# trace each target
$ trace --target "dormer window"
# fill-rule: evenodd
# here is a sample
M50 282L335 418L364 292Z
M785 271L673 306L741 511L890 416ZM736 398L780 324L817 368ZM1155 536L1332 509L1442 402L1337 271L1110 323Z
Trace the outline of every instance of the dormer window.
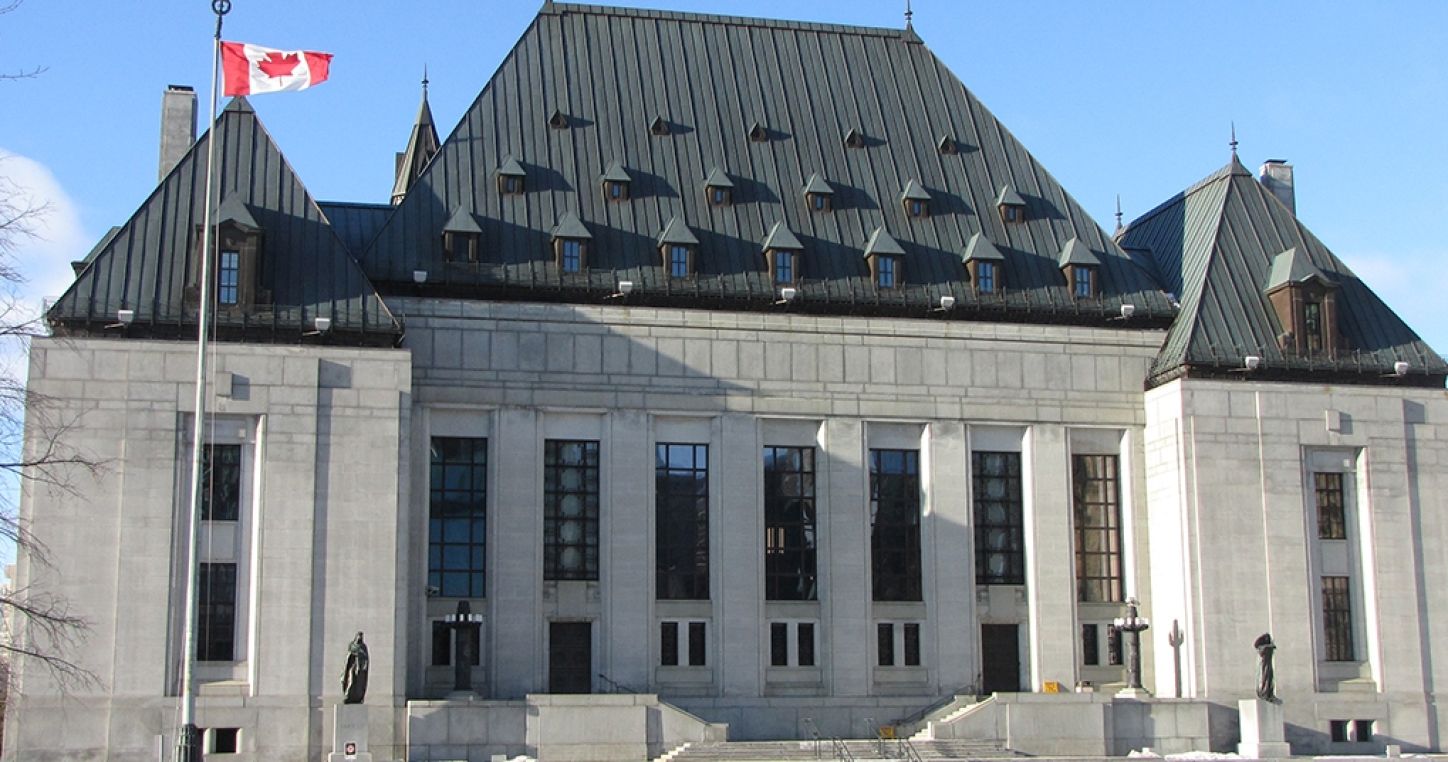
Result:
M524 193L526 173L521 164L510 155L498 169L497 177L499 192L503 195L519 195Z
M631 176L625 171L620 162L614 161L607 169L601 179L605 200L612 202L618 202L627 201L630 197Z
M569 126L569 118L560 110L555 110L550 117L547 124L554 129L563 129Z
M657 241L662 260L662 264L670 278L683 278L695 275L695 252L699 242L697 238L683 221L676 217L669 220Z
M767 129L763 127L760 123L756 122L750 126L748 133L748 137L751 142L767 142L769 135Z
M1339 343L1336 315L1337 286L1303 253L1294 247L1277 255L1273 261L1266 292L1283 330L1279 337L1279 345L1285 351L1301 353L1336 353Z
M807 206L812 213L829 213L833 207L833 188L816 174L812 174L807 182L804 190Z
M844 135L844 147L851 149L857 149L864 148L866 144L865 136L857 130L852 128Z
M943 155L956 155L959 151L958 145L954 139L947 135L941 137L937 145L938 152Z
M772 226L763 243L762 249L765 257L771 283L775 285L793 285L800 277L800 267L799 256L803 250L803 245L781 220Z
M877 228L866 243L864 255L870 269L872 283L879 288L895 288L903 283L901 268L905 252L898 242L882 228Z
M649 126L650 134L654 136L668 136L671 132L670 124L660 116L656 116Z
M450 262L475 262L479 260L480 243L482 230L472 213L462 205L458 205L444 225L442 234L444 259Z
M972 236L966 247L964 261L977 294L996 294L1003 288L1003 272L1004 256L996 246L982 233L978 232Z
M1072 296L1078 299L1093 298L1099 294L1098 274L1101 263L1094 253L1079 238L1073 237L1066 242L1058 256L1058 265L1066 277Z
M561 273L580 273L587 269L591 234L585 225L571 212L566 212L555 226L552 233L555 263Z
M212 263L212 283L214 303L219 306L248 308L254 305L271 303L270 291L260 288L260 279L263 231L252 214L249 206L235 193L224 198L217 211L217 232L212 244L216 253ZM188 299L194 303L199 300L200 275L198 271L191 282L197 285L188 290ZM197 232L198 249L202 231L198 225Z
M921 186L912 179L907 183L902 194L901 199L907 217L914 219L920 219L928 217L930 213L929 208L931 197Z
M1002 221L1008 224L1016 224L1026 221L1026 203L1010 184L1002 187L997 199L997 205Z
M715 207L724 207L732 205L732 196L734 185L727 175L719 167L712 168L704 181L706 201L709 205Z

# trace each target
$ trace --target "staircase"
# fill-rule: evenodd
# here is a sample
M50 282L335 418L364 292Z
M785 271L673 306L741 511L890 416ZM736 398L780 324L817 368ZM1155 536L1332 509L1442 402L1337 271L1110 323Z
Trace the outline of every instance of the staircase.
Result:
M814 741L784 741L696 743L667 755L667 762L791 762L795 760L837 760L828 738L819 742L818 752ZM920 759L943 762L963 760L1006 759L1026 756L1005 748L997 741L974 739L920 740L910 742ZM904 760L907 755L895 741L884 741L884 755L879 742L871 740L850 740L844 742L853 760Z

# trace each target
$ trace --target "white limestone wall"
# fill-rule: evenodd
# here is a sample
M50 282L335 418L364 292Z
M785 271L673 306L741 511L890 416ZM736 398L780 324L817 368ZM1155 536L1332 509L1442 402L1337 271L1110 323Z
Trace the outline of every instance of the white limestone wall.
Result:
M244 518L236 666L223 670L231 678L202 687L197 723L204 727L239 727L243 754L236 759L313 759L319 754L327 720L319 708L340 700L339 677L349 639L364 630L373 655L368 703L380 709L372 729L373 751L392 754L405 670L391 655L407 648L397 637L399 522L397 496L406 491L400 456L409 451L410 365L406 351L219 344L213 361L218 394L209 407L225 429L245 442L252 460ZM171 748L177 717L176 686L184 541L184 479L189 467L186 446L193 403L194 349L186 342L36 339L31 352L29 389L51 399L50 419L69 425L63 441L101 464L94 476L79 468L61 469L73 491L32 485L22 495L21 511L48 552L50 566L22 551L17 566L21 584L62 597L89 624L82 647L66 652L96 680L61 689L44 669L21 663L21 697L9 703L5 758L33 760L87 758L154 760L159 747ZM39 416L31 416L30 443L43 442ZM209 666L199 672L213 680L223 675Z
M1079 677L1071 524L1070 454L1073 430L1103 431L1123 441L1123 469L1139 468L1143 412L1140 381L1161 337L1153 331L716 312L643 308L396 299L391 305L409 318L406 345L413 352L416 420L479 414L478 434L493 437L489 505L489 599L473 604L487 612L490 645L484 668L494 699L546 690L546 622L555 612L541 598L541 448L552 420L596 415L608 474L603 499L604 563L597 607L582 610L595 623L595 670L639 690L653 690L708 719L730 722L732 737L797 734L806 715L831 732L861 733L863 716L888 722L947 694L976 686L980 670L969 474L971 427L1017 430L1026 450L1029 577L1020 611L1027 688L1052 679L1071 687ZM653 445L660 427L682 420L702 421L711 453L711 601L700 604L709 624L709 671L677 694L656 679L659 617L681 606L654 601L652 547L646 540L653 520ZM897 438L912 430L922 454L925 602L902 608L870 601L867 453L887 431ZM764 602L760 448L767 444L812 444L818 448L820 601L806 605ZM785 686L768 664L770 617L798 615L818 620L818 677ZM922 612L923 679L880 674L875 664L875 620ZM1145 479L1123 473L1128 503L1144 505ZM415 517L426 512L426 484L417 481L410 492ZM1145 573L1145 531L1127 559ZM425 558L426 528L413 534L412 556ZM426 458L427 428L419 428L412 458ZM412 565L412 589L423 589L426 569Z
M1179 618L1186 633L1183 657L1187 695L1228 702L1252 694L1255 684L1254 637L1269 630L1279 645L1276 659L1278 691L1285 699L1290 737L1296 751L1343 751L1326 740L1330 720L1373 720L1377 744L1402 743L1407 748L1440 748L1444 715L1436 706L1436 674L1447 661L1448 560L1441 541L1448 536L1448 400L1442 390L1183 380L1150 391L1146 398L1146 474L1153 548L1183 547L1181 554L1153 553L1151 568L1157 626L1154 631L1157 694L1172 690L1171 652L1162 625ZM1348 527L1349 543L1360 564L1353 607L1358 663L1330 663L1317 659L1322 633L1310 550L1317 541L1308 514L1312 506L1307 461L1316 452L1348 466L1357 520Z

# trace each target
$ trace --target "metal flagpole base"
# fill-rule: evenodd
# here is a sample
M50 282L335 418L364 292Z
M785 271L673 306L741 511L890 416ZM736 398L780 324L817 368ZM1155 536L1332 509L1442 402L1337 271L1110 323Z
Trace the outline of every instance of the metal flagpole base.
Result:
M181 727L178 736L176 757L175 762L202 762L200 734L196 725L188 723Z

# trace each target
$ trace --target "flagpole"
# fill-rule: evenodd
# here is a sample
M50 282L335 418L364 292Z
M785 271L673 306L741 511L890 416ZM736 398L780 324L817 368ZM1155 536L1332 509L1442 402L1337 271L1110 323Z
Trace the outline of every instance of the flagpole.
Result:
M208 142L203 207L196 372L192 438L190 498L188 502L185 601L183 618L182 695L180 726L177 739L176 762L201 762L200 740L195 719L196 710L194 669L196 660L198 595L198 540L202 491L204 484L202 473L205 431L207 339L211 311L212 215L215 178L215 158L221 125L217 118L217 76L223 18L231 9L231 0L212 0L212 9L216 17L211 70Z

